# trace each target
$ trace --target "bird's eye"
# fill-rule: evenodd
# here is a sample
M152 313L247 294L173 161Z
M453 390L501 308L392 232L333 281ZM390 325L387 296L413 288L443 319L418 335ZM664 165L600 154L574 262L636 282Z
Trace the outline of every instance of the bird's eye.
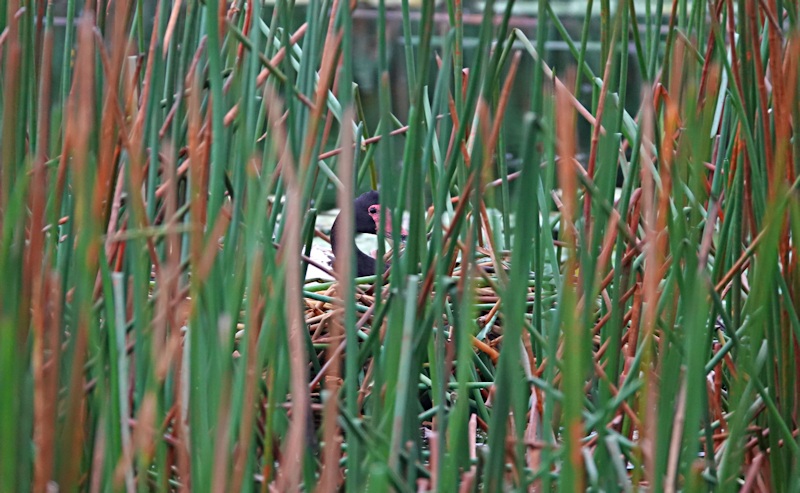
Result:
M371 206L368 210L370 214L376 214L378 211L377 207L375 206Z

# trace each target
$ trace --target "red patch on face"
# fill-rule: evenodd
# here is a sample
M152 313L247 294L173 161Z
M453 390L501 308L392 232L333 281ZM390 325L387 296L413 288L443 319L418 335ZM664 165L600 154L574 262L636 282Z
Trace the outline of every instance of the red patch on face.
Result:
M380 213L381 209L380 205L376 204L372 205L368 208L368 213L375 223L376 227L376 232L380 226ZM385 236L390 237L392 233L392 224L390 211L387 208L385 220L385 225L384 232ZM405 238L408 233L403 227L400 232L402 237Z

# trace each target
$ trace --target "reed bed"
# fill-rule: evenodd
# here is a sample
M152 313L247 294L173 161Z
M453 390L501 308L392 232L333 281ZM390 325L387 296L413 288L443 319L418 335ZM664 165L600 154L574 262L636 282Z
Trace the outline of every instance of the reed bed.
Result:
M460 0L401 5L407 108L393 108L386 1L377 4L377 123L369 124L354 73L354 3L334 0L258 2L156 2L152 14L143 0L67 2L63 42L56 45L53 2L8 0L0 12L0 155L0 491L583 491L799 491L798 401L800 380L800 281L794 235L800 234L799 33L797 1L762 0L588 2L580 31L566 27L551 1L538 1L535 31L512 27L514 2L484 1L482 14L466 13ZM348 241L335 266L338 282L304 282L305 254L316 232L317 209L328 186L335 186L343 215L352 216L354 195L379 185L384 221L407 222L408 239L394 227L389 251L380 232L377 255L392 261L387 275L353 280L352 243ZM567 69L552 67L548 42L564 42L571 59ZM506 155L509 135L520 135L520 168L512 168ZM467 50L464 18L480 20ZM525 111L522 127L508 119L509 107ZM590 129L588 145L579 145L578 122ZM631 73L643 81L640 95L627 85ZM512 98L513 87L528 88L529 100ZM534 65L529 78L516 76L522 62Z

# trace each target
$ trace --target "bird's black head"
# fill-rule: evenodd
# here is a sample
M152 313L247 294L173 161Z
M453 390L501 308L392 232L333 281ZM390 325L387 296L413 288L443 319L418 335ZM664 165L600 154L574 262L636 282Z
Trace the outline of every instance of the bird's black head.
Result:
M355 233L377 234L378 228L380 221L380 212L379 195L377 191L369 191L356 198L354 202L355 220Z
M356 198L354 203L355 213L355 233L377 234L380 223L381 206L379 202L379 195L377 191L369 191ZM391 237L392 231L392 223L390 211L387 209L384 215L386 215L384 233L386 237ZM407 236L407 233L402 227L400 232L403 239Z

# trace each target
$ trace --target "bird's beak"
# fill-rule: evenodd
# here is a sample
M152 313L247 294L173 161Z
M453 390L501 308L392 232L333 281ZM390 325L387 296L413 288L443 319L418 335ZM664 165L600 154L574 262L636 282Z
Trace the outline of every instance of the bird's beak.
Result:
M391 218L387 210L386 221L386 226L384 230L384 233L387 238L392 238L393 231ZM401 226L400 229L400 238L402 242L406 241L408 234L407 230Z
M404 228L401 225L400 231L401 235L401 239L404 244L407 239L408 235L408 231Z
M392 225L391 212L388 208L385 211L385 223L384 234L386 238L391 239L393 231ZM370 214L376 225L376 230L380 224L380 211ZM408 233L406 229L401 226L400 231L400 238L403 243L407 239Z

